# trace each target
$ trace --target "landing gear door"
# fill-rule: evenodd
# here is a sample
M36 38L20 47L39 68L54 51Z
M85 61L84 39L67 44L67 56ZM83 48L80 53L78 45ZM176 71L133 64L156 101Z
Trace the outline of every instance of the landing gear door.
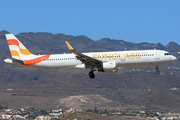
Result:
M155 50L155 58L156 60L160 59L160 55L158 50Z

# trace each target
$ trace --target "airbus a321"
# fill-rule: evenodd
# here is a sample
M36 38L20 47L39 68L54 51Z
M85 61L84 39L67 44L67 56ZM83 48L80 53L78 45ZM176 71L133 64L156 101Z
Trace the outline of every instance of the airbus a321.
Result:
M116 73L117 73L117 69L120 67L129 67L150 66L155 66L156 68L156 73L159 74L158 66L163 65L165 65L173 63L177 60L175 56L171 55L166 51L162 50L145 50L123 51L115 51L101 52L81 53L72 48L72 46L66 41L67 46L72 53L70 54L55 54L39 55L35 55L30 52L13 34L5 34L8 43L11 55L11 57L6 57L8 58L4 60L5 63L26 67L38 69L49 70L68 70L77 69L90 70L89 75L89 77L93 79L95 77L94 72L95 71L103 72L111 74Z

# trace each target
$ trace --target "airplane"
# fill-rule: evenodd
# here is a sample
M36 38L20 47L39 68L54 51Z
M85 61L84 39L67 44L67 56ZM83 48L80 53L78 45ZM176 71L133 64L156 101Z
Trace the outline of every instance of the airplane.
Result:
M70 54L55 54L39 55L35 55L30 52L13 34L5 34L9 47L11 55L11 57L6 57L8 58L3 61L6 63L15 65L20 66L32 68L46 70L70 70L77 69L90 70L89 75L91 79L95 78L94 71L105 72L103 73L113 74L117 73L119 67L130 67L151 66L155 66L156 68L156 73L160 75L160 72L158 68L160 65L165 65L174 63L177 59L175 56L171 55L166 51L162 50L141 50L121 51L117 51L99 52L81 53L77 51L66 41L67 46L72 53Z

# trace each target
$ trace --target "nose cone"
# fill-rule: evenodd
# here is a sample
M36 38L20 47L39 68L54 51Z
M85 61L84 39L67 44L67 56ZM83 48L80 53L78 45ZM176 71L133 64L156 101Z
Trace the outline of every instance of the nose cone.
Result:
M178 59L174 56L171 56L171 61L176 62L177 60Z

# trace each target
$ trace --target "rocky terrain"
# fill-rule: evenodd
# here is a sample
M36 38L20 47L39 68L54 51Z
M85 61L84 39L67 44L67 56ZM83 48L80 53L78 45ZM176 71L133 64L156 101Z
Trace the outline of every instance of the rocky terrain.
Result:
M6 106L15 108L18 107L35 107L43 109L55 109L58 103L63 108L70 108L74 107L81 108L90 108L94 107L112 109L148 109L174 111L180 111L180 90L179 92L180 84L180 77L179 72L180 65L179 61L171 65L164 66L160 66L161 74L157 76L153 71L155 67L122 68L120 68L117 74L111 75L108 74L95 72L97 78L91 80L88 75L88 71L75 70L65 71L47 71L24 68L6 64L3 63L3 60L10 55L9 49L4 34L9 33L6 31L1 31L0 34L0 76L0 106ZM98 41L94 41L85 36L73 36L61 34L42 33L38 32L39 33L21 33L15 36L33 53L35 54L64 53L62 52L70 53L64 41L67 40L77 51L82 52L123 50L126 48L127 50L138 49L162 49L168 51L180 59L180 54L177 53L180 51L180 46L172 41L166 47L159 43L140 43L138 44L127 42L123 40L112 40L108 38L104 38ZM169 90L172 88L178 88L175 90Z

